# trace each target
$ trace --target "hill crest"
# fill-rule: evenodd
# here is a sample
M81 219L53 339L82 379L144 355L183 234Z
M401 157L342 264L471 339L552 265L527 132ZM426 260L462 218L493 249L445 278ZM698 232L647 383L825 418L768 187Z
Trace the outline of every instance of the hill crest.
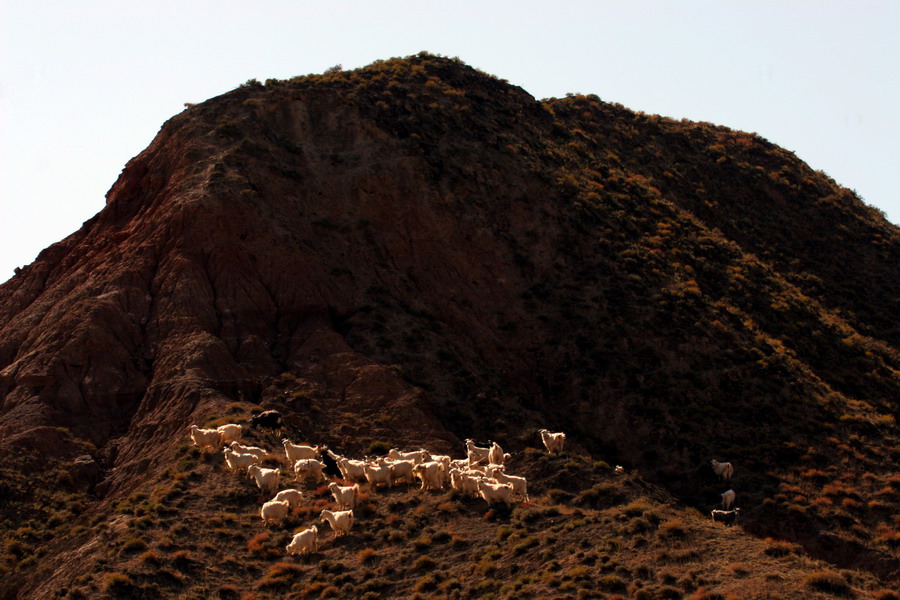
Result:
M710 458L727 455L740 466L746 532L788 538L838 566L868 569L886 582L896 565L896 484L900 236L897 228L833 181L757 135L639 114L589 95L537 101L522 90L452 59L420 55L376 63L359 70L248 84L173 116L146 150L127 164L99 214L0 287L0 435L4 448L28 448L69 469L86 453L100 469L72 482L90 519L142 488L166 481L164 473L185 456L186 426L264 407L282 410L296 434L350 453L363 453L376 441L456 453L463 438L495 439L523 457L540 426L567 431L576 454L626 467L688 508L713 505L720 490L701 473ZM34 572L14 561L10 571L34 585ZM5 506L6 523L24 507Z

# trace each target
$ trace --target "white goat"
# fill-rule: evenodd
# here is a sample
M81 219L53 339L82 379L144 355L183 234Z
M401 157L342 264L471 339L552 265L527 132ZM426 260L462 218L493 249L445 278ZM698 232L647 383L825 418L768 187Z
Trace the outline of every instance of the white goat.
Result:
M449 464L449 469L465 470L468 466L469 462L468 459L456 459L451 461Z
M262 468L254 464L247 468L248 473L255 481L258 487L264 492L269 493L273 493L278 487L280 479L280 471L277 469L272 469Z
M242 434L242 426L238 424L229 424L220 425L217 429L222 435L220 443L223 444L229 444L240 439Z
M190 430L190 436L195 445L199 446L201 449L212 448L218 448L222 445L221 441L222 433L216 429L202 429L195 425L191 425Z
M388 452L387 457L394 461L404 461L408 460L418 464L425 462L431 459L430 455L426 450L422 449L414 451L409 451L403 452L396 448L393 448Z
M413 468L418 464L411 460L388 461L387 464L390 470L391 483L395 484L401 481L405 481L411 483L414 481Z
M282 440L287 458L289 464L295 464L298 460L305 459L318 459L323 448L322 446L310 446L293 444L286 438Z
M539 432L542 438L542 440L548 452L552 454L558 454L562 452L566 437L564 433L560 432L556 433L552 433L546 429L541 429Z
M487 462L489 457L490 449L489 447L477 447L472 439L467 439L465 443L470 466L473 464Z
M502 448L495 442L493 442L489 450L488 457L488 465L503 465L505 461L506 456L505 456Z
M451 488L465 495L472 496L478 496L478 479L463 471L456 469L451 469L450 474Z
M282 501L273 500L264 503L261 508L260 515L265 525L273 524L280 525L287 517L290 506L289 501Z
M292 465L295 473L295 479L298 480L312 477L323 481L327 481L327 479L323 472L325 464L320 461L315 459L299 459Z
M390 468L387 464L379 463L374 464L366 464L364 468L365 472L365 477L369 484L374 488L380 484L386 484L389 488L391 485L391 472Z
M713 458L710 462L712 468L715 474L724 480L729 480L733 475L733 466L731 462L720 462L714 459Z
M294 535L290 543L285 547L288 554L292 555L316 552L318 548L318 536L317 527L314 525Z
M292 509L298 506L302 498L302 491L295 489L286 489L278 492L273 499L273 501L287 501Z
M467 464L465 468L472 470L477 470L481 472L484 472L488 459L483 457L477 452L471 451L467 451Z
M508 475L504 473L502 467L490 467L488 470L488 474L499 483L503 483L511 485L514 493L522 497L527 502L529 499L527 489L527 481L525 477Z
M733 505L736 495L733 489L730 489L725 492L721 494L722 498L722 509L726 510L730 509Z
M421 490L438 490L442 489L444 485L443 464L436 461L430 461L416 465L413 469L413 474L421 480Z
M226 464L232 472L239 471L246 471L246 469L252 465L258 464L261 460L255 454L242 454L234 451L227 447L223 449Z
M335 537L339 537L347 534L353 526L354 520L353 510L337 511L323 510L320 516L322 520L327 520L335 533Z
M230 445L231 449L242 454L252 454L258 457L259 461L264 460L270 456L269 452L261 448L253 446L246 446L234 440Z
M510 484L496 483L491 483L481 478L477 483L479 495L490 505L502 503L509 507L513 504L512 499L513 489Z
M339 456L335 458L336 455L331 457L334 458L337 464L343 478L348 481L366 481L365 468L366 463L363 461L351 459Z
M336 503L343 508L353 509L358 505L360 490L358 483L351 486L342 486L332 481L328 486Z

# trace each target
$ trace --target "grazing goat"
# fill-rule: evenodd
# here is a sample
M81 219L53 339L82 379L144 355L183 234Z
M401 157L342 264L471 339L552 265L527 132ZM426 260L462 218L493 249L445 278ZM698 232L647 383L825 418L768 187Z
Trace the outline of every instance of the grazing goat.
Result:
M283 501L273 500L263 504L260 511L260 515L263 521L266 526L273 523L279 525L286 519L290 506L288 501Z
M465 495L478 497L478 479L463 471L456 469L451 469L450 474L451 488Z
M710 463L714 473L724 480L729 480L733 475L733 466L731 462L720 462L714 459L711 459Z
M220 443L223 444L229 444L240 439L242 434L242 426L237 424L226 424L218 427L217 429L222 435Z
M351 509L356 508L359 501L359 485L355 484L351 486L342 486L332 481L328 486L336 503L343 508Z
M254 464L247 468L248 473L255 481L258 487L264 492L269 493L273 493L278 487L280 479L280 471L276 469L270 469L262 468Z
M366 463L363 461L345 458L340 456L335 459L342 477L344 479L348 481L367 481L365 470Z
M546 429L541 429L539 432L542 438L542 440L549 454L558 454L562 452L566 437L564 433L560 432L556 433L552 433Z
M335 533L335 537L339 537L347 534L350 530L354 522L353 510L337 511L323 510L320 516L322 520L327 520Z
M725 492L721 494L722 498L722 509L726 510L730 509L733 505L736 495L733 489L730 489Z
M195 445L199 446L201 449L212 448L218 448L222 445L221 440L222 435L220 431L216 429L202 429L195 425L191 425L190 430L190 436Z
M711 519L715 522L721 522L730 527L736 520L741 509L736 507L734 510L728 510L730 511L716 509L711 511Z
M273 501L287 501L292 509L298 506L302 498L302 491L295 489L286 489L278 492L273 499Z
M254 454L244 454L236 452L227 447L223 449L226 464L232 472L239 471L245 471L249 467L260 462L259 457Z
M323 446L309 446L293 444L287 439L283 439L282 442L283 443L287 459L289 464L295 464L298 460L305 459L318 459Z
M512 500L513 488L510 484L496 483L491 483L483 479L477 480L478 494L490 505L502 503L508 507L512 507Z
M241 444L234 440L230 445L230 448L234 451L243 454L251 454L257 457L259 461L264 460L269 457L269 452L261 448L253 446L248 446Z
M502 467L492 467L488 469L488 475L499 483L503 483L511 485L514 493L522 498L527 502L529 499L527 489L527 481L525 477L507 475L503 471Z
M314 525L294 535L290 543L286 546L286 550L289 555L293 555L316 552L318 547L318 536L317 527Z
M299 480L312 477L323 481L327 480L323 472L324 464L316 459L301 459L293 463L293 467L295 474L295 480Z
M412 451L403 452L393 447L388 453L386 457L394 461L413 461L416 465L431 459L430 455L427 451L423 449Z

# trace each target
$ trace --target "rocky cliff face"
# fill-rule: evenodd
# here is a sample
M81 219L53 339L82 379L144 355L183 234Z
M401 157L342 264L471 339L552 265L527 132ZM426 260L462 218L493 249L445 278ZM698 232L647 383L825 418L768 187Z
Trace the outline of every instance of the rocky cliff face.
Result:
M5 451L25 447L66 464L87 453L98 467L80 485L99 507L147 484L173 463L190 425L221 417L234 403L282 410L294 432L355 452L379 440L451 451L467 436L499 439L515 451L538 426L566 430L575 448L636 469L692 507L711 502L698 469L714 456L728 456L741 467L744 504L758 510L747 526L769 535L788 520L800 530L829 531L885 561L882 576L897 565L880 533L897 507L897 493L879 495L880 507L865 508L867 494L889 486L897 460L899 231L846 190L759 137L722 128L635 114L588 96L537 102L523 91L451 60L421 56L379 63L358 71L249 85L186 110L166 123L150 147L128 164L108 195L106 208L0 288L0 445ZM851 492L821 495L806 486L809 471L821 473L814 487L840 483Z

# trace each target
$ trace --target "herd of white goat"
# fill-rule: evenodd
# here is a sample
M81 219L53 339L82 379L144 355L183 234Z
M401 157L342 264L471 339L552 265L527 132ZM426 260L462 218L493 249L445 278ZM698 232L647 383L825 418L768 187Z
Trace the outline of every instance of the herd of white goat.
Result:
M355 523L354 511L360 500L360 483L366 484L372 489L419 481L422 490L455 490L460 493L485 500L490 505L504 505L508 507L518 500L528 500L527 482L524 477L506 474L506 461L511 457L495 442L489 447L478 447L472 439L466 440L466 459L454 459L446 455L434 455L424 449L411 451L390 450L386 456L358 460L335 454L324 446L297 445L286 439L282 440L284 452L271 452L265 449L241 444L242 425L227 424L214 429L202 429L193 424L190 434L192 441L202 449L223 449L225 463L232 472L244 472L254 481L263 494L274 494L271 500L264 502L260 510L260 515L265 525L281 525L288 516L291 509L299 505L304 495L300 489L279 489L282 485L280 468L265 468L260 465L267 458L291 465L294 475L294 482L327 481L322 453L326 453L336 464L344 481L352 484L344 486L332 481L327 485L340 511L322 510L320 519L329 523L336 537L347 534ZM314 525L295 534L286 548L288 554L301 554L318 551L318 528ZM549 454L562 453L566 435L542 429L539 433Z

